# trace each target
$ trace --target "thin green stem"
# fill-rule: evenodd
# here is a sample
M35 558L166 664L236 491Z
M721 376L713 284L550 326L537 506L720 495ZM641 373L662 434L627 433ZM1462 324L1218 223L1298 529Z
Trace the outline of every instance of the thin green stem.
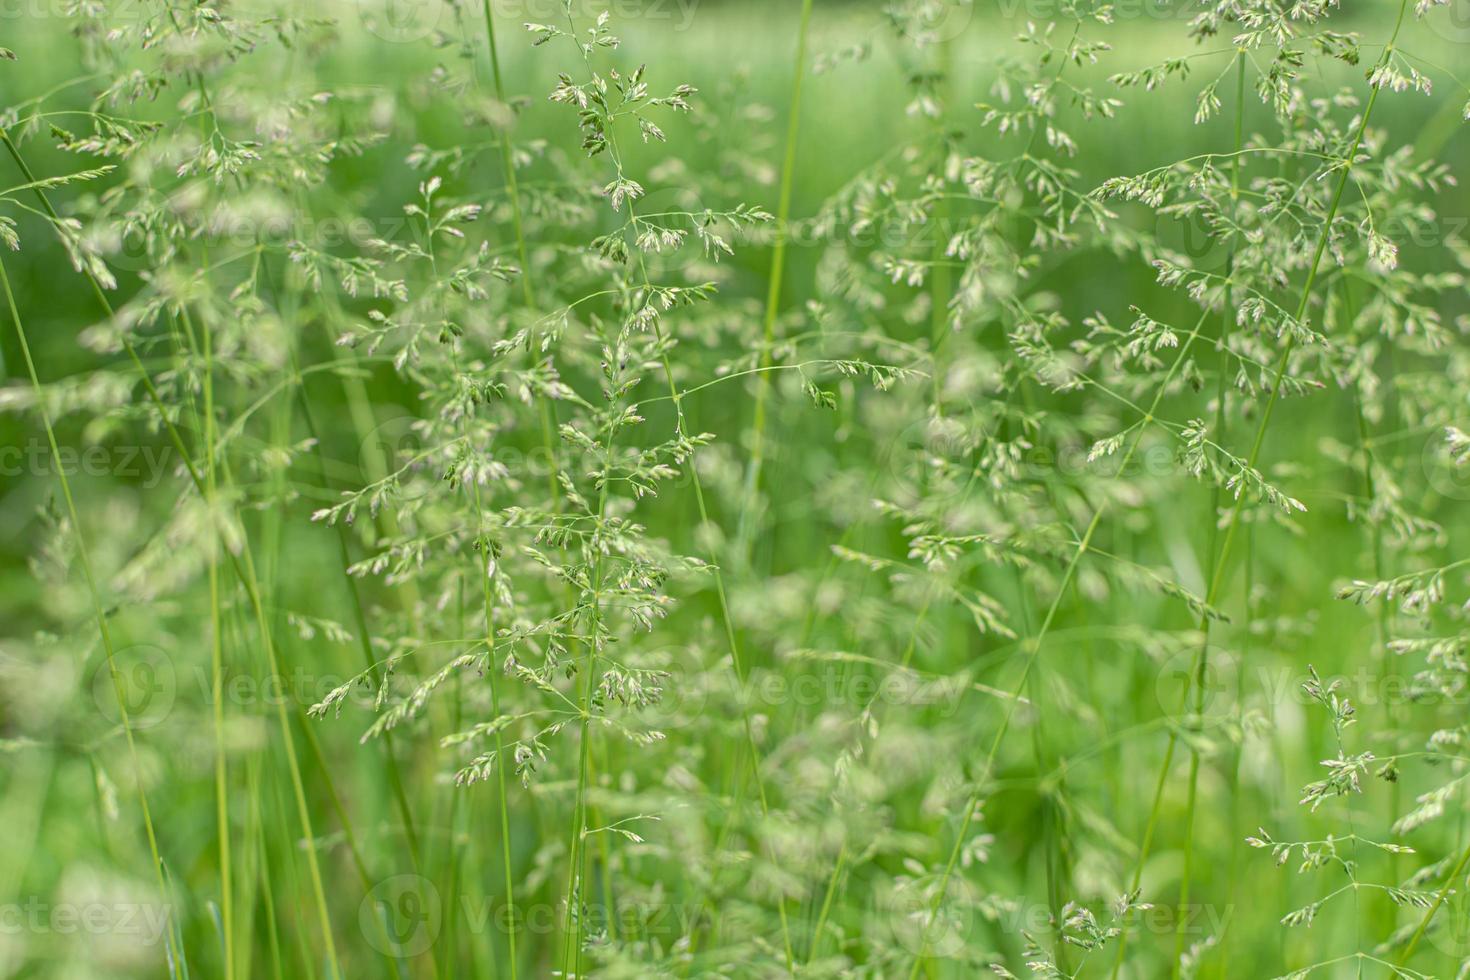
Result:
M1172 973L1173 980L1179 980L1188 921L1193 917L1186 914L1189 899L1193 867L1193 829L1198 796L1198 777L1201 760L1199 751L1191 743L1179 901L1181 914L1177 915ZM1226 428L1226 408L1230 326L1234 315L1231 286L1237 255L1237 242L1232 239L1225 269L1221 310L1214 438L1223 442ZM1236 54L1236 91L1231 186L1231 221L1237 218L1240 192L1240 151L1243 146L1246 66L1245 51ZM1221 488L1217 482L1210 493L1208 562L1212 577L1206 585L1207 593L1214 590L1221 495ZM1199 649L1186 693L1186 700L1191 690L1194 694L1193 717L1198 718L1203 710L1203 697L1208 667L1208 640ZM1207 631L1210 623L1206 618L1204 627Z
M224 663L219 581L218 536L212 536L208 566L212 661L212 690L215 745L215 785L221 883L221 910L226 980L233 980L235 961L232 864L228 781L224 721ZM206 499L211 511L217 506L216 439L213 374L213 347L210 331L204 330L203 337L204 450L206 454Z
M1304 283L1294 318L1299 325L1309 309L1317 276L1348 181L1380 91L1377 87L1373 87L1347 153L1339 162L1341 170ZM1298 334L1291 332L1274 369L1275 380L1255 433L1246 465L1249 470L1256 469L1265 437L1274 409L1283 388L1290 357L1294 350ZM1210 572L1210 585L1204 601L1207 606L1214 606L1224 579L1224 572L1247 499L1247 493L1238 494L1227 521L1223 541ZM1380 64L1390 56L1407 8L1407 0L1402 0L1392 38L1386 47ZM1203 654L1209 643L1209 616L1202 616L1200 627L1203 636L1200 663L1204 665ZM1161 805L1163 783L1161 779L1150 818L1151 826ZM1178 738L1177 732L1171 731L1165 758L1166 766L1172 758L1174 744ZM1116 977L1122 962L1126 943L1120 942L1118 956L1112 975ZM1140 850L1135 881L1149 852Z
M772 364L776 325L781 299L800 123L801 97L806 67L808 39L813 0L802 0L792 84L788 108L788 121L775 224L775 233L762 328L761 369L767 369ZM743 499L736 537L738 554L747 558L764 457L770 378L769 371L762 370L757 380L750 450Z
M723 626L741 699L744 732L763 817L769 818L770 806L748 706L745 702L746 678L745 666L736 637L723 575L718 565L712 561L710 565L718 595ZM582 719L584 759L579 774L578 788L579 832L573 839L574 846L580 845L581 836L585 833L585 780L588 763L586 755L587 725L590 719L590 673L596 640L595 629L589 644L588 660L589 672ZM788 970L795 972L795 959L785 898L783 894L778 898L784 953ZM678 430L681 434L685 432L681 393L677 390L668 356L664 352L662 362L671 400L675 407ZM710 523L701 480L694 459L685 461L691 475L702 527ZM610 159L619 175L623 173L623 161L613 121L609 119L606 126ZM640 249L639 266L645 291L653 287ZM607 486L605 481L599 499L599 520L605 507ZM637 213L629 201L629 230L636 224ZM580 43L578 49L589 72L592 68ZM662 328L654 321L656 340L663 342ZM577 952L580 957L580 917L577 921ZM806 16L809 17L811 0L804 0ZM574 879L569 882L569 903L573 893ZM611 460L611 443L609 439L606 464ZM804 63L805 33L800 43ZM597 609L597 594L594 586L593 609ZM593 570L595 583L601 570Z
M499 139L506 192L510 204L516 250L521 268L519 281L527 314L534 313L536 306L534 289L512 142L508 130ZM537 399L542 440L548 459L548 487L551 499L560 509L562 498L555 452L555 418L549 399ZM483 10L496 99L508 106L496 39L495 23L491 0L483 0Z
M1097 508L1069 560L1052 601L1035 635L1023 645L1026 654L1021 675L1007 700L1006 709L963 810L963 816L937 889L926 913L926 922L933 921L946 894L982 795L987 788L997 753L1006 733L1046 637L1083 557L1087 553L1109 505L1104 501ZM1183 364L1204 321L1202 316L1166 374L1144 416L1145 423L1154 421L1156 412L1179 369ZM1118 472L1125 471L1142 442L1148 426L1140 425L1120 460ZM917 977L928 954L928 930L924 929L923 941L909 973L909 980Z
M104 603L97 585L90 552L65 467L61 462L60 448L23 323L4 262L0 258L0 282L38 408L57 473L77 549L78 559L89 594L118 707L120 721L132 765L148 848L161 899L166 906L170 905L168 887L137 748L135 734L127 703L127 696L116 662L116 651ZM174 923L169 923L167 945L170 959L178 965L184 962L183 951L178 942ZM3 136L9 146L8 133Z
M303 783L283 699L276 699L276 705L298 810L306 839L312 843L306 850L319 923L333 976L340 979L341 972L332 932ZM123 335L122 341L125 352L138 372L148 398L158 413L162 425L185 467L195 488L202 494L207 488L179 433L169 416L161 395L130 339ZM239 579L244 586L260 627L273 684L281 682L274 642L261 598L248 542L242 542L240 554L225 548ZM29 181L37 180L6 130L0 130L0 140ZM89 269L84 269L84 274L107 317L111 319L116 315L101 285ZM56 221L61 220L44 191L38 186L35 191L47 213Z

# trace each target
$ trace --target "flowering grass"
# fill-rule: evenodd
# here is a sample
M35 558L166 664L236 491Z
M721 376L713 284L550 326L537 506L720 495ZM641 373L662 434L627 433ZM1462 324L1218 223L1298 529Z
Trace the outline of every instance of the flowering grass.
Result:
M0 222L3 640L0 974L19 977L1171 977L1470 977L1466 724L1470 426L1466 241L1464 9L1430 0L1160 3L565 3L280 4L146 0L5 12Z

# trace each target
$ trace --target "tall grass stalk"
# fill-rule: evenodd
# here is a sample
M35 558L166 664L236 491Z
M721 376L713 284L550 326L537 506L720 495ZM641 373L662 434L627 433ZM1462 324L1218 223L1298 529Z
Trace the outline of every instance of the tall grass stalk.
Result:
M1373 86L1347 153L1339 163L1340 173L1312 257L1295 311L1296 322L1303 322L1314 295L1313 290L1335 219L1378 96L1379 87ZM1293 332L1287 339L1273 371L1275 378L1254 435L1246 465L1253 471L1257 466L1274 408L1280 396L1297 337ZM1229 514L1219 552L1211 566L1205 604L1213 607L1219 597L1235 537L1247 498L1239 493ZM1199 626L1203 638L1191 684L1184 697L1198 696L1199 682L1208 668L1209 616L1202 616ZM1378 63L1383 66L1391 57L1408 5L1406 0L1401 0L1395 27ZM1165 777L1161 775L1149 820L1150 828L1155 823L1162 799ZM1177 735L1172 733L1160 773L1167 773ZM1192 829L1193 813L1190 807L1186 813L1186 834ZM1198 759L1191 766L1191 788L1197 780ZM1140 848L1138 868L1147 860L1147 846ZM1188 891L1181 889L1181 906ZM1120 945L1119 965L1124 946ZM1146 830L1145 841L1151 835Z
M1108 508L1105 502L1098 506L1066 565L1054 596L1034 635L1024 643L1022 673L1011 691L1003 716L974 782L974 786L962 808L962 818L934 895L925 912L927 922L934 921L956 869L969 829L990 779L999 747L1006 734L1048 633L1082 559L1086 554ZM1141 443L1173 379L1184 362L1207 317L1207 312L1189 334L1157 390L1143 418L1144 423L1130 442L1118 465L1119 472L1126 471ZM910 980L915 980L924 966L930 939L927 928L908 975Z
M116 650L108 620L107 607L101 597L94 572L92 559L65 467L60 464L61 452L27 336L4 261L0 258L0 282L27 374L36 400L52 459L57 461L57 474L82 574L91 602L100 640L117 703L119 718L133 771L150 860L160 899L166 908L171 907L171 896L147 794L146 777L140 762L133 725L128 709L128 699L116 661ZM172 971L186 970L184 951L178 940L173 916L169 916L166 940ZM0 129L0 136L14 153L8 134Z
M710 567L718 598L722 625L741 701L742 724L751 772L756 784L762 819L770 820L770 803L762 770L762 762L744 693L747 689L747 670L736 635L723 574L718 564L711 560ZM661 359L664 377L675 412L677 436L687 436L682 393L678 390L666 346ZM795 970L795 957L785 896L777 898L782 937L782 947L788 970ZM691 458L688 465L702 528L711 525L702 482L695 460ZM613 120L607 120L608 158L620 180L624 174L624 164ZM583 765L578 776L578 808L583 810L578 841L585 832L585 782L588 746L583 744ZM644 294L652 292L653 284L640 249L638 263ZM804 62L806 20L810 13L811 0L804 0L803 38L799 45ZM637 213L634 204L628 201L629 228L636 232ZM590 698L591 665L595 650L589 644L588 661L589 675L584 697ZM579 43L578 52L590 77L593 71L585 49ZM583 701L583 739L587 737L586 723L590 715L590 703ZM599 513L605 512L607 487L605 481L599 501ZM661 345L664 339L656 319L653 327ZM765 378L769 372L767 363L757 377ZM575 38L576 26L569 14L569 25ZM789 184L784 196L789 209ZM580 922L576 941L580 953ZM611 445L609 439L608 458L604 463L610 463ZM795 92L799 97L799 81Z
M774 237L762 326L762 350L754 400L754 411L744 490L736 536L736 554L748 560L760 489L761 471L766 450L767 404L770 392L776 325L780 310L800 128L802 87L807 67L807 50L813 0L802 0L790 96L787 109L787 125L776 215Z
M235 949L229 782L224 714L224 664L218 550L220 545L217 536L211 539L211 551L208 562L211 646L212 695L215 744L214 763L221 888L221 917L223 925L223 949L226 980L233 980L235 967ZM218 504L216 463L217 453L217 429L215 424L213 343L210 330L203 332L202 382L204 405L203 447L205 454L206 501L212 512Z
M1233 281L1237 256L1237 243L1233 236L1226 262L1222 287L1218 374L1216 393L1215 430L1222 439L1226 431L1226 409L1230 327L1234 318ZM1244 144L1244 125L1247 51L1237 50L1235 57L1234 139L1231 154L1231 218L1238 221L1240 190L1240 154ZM1197 746L1190 745L1190 754L1179 905L1181 913L1188 909L1193 863L1193 835L1201 757ZM1186 702L1193 695L1191 709L1196 720L1203 713L1208 666L1209 619L1204 619L1205 637L1198 652L1186 692ZM1206 564L1211 572L1206 586L1207 595L1214 591L1219 538L1219 518L1222 489L1217 483L1210 493L1208 556ZM1173 980L1178 980L1182 968L1186 931L1182 913L1176 925L1173 964ZM1249 599L1247 595L1246 602L1246 629L1249 630ZM1120 957L1126 943L1125 936L1120 939ZM1139 881L1135 879L1133 889L1139 888Z
M297 810L306 840L313 842L306 850L317 914L329 963L335 978L340 978L341 974L316 852L309 809L284 702L277 698L276 705L280 732L284 743ZM255 616L271 677L279 683L281 676L268 618L261 600L248 541L242 540L239 555L226 548ZM178 431L172 422L162 398L134 345L124 336L124 350L138 372L149 400L157 410L164 429L179 456L196 490L202 494L208 489ZM60 222L60 217L7 132L0 131L0 139L30 184L52 222ZM106 316L110 319L117 316L102 287L90 269L84 269L84 274Z

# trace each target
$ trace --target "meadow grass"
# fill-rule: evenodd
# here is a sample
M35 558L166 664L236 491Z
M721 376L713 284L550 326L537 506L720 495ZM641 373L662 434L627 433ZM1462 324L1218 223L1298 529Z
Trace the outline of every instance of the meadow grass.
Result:
M974 5L945 2L335 4L317 9L159 0L7 16L3 141L12 178L0 192L4 463L4 820L17 845L0 858L0 968L6 976L341 977L1453 977L1470 975L1465 798L1467 391L1464 156L1463 10L1424 0L1341 8L1328 0Z

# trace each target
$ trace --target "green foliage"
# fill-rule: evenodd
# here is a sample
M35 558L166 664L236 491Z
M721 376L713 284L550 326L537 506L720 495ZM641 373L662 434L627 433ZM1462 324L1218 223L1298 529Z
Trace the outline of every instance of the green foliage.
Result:
M3 976L1013 977L1470 976L1465 924L1470 598L1465 520L1468 250L1461 234L1464 98L1452 12L1429 0L1346 9L1331 0L1004 4L911 0L880 4L417 5L151 2L74 4L25 19L0 54L6 163L0 210L5 305L3 631L3 816L15 843L0 860Z

